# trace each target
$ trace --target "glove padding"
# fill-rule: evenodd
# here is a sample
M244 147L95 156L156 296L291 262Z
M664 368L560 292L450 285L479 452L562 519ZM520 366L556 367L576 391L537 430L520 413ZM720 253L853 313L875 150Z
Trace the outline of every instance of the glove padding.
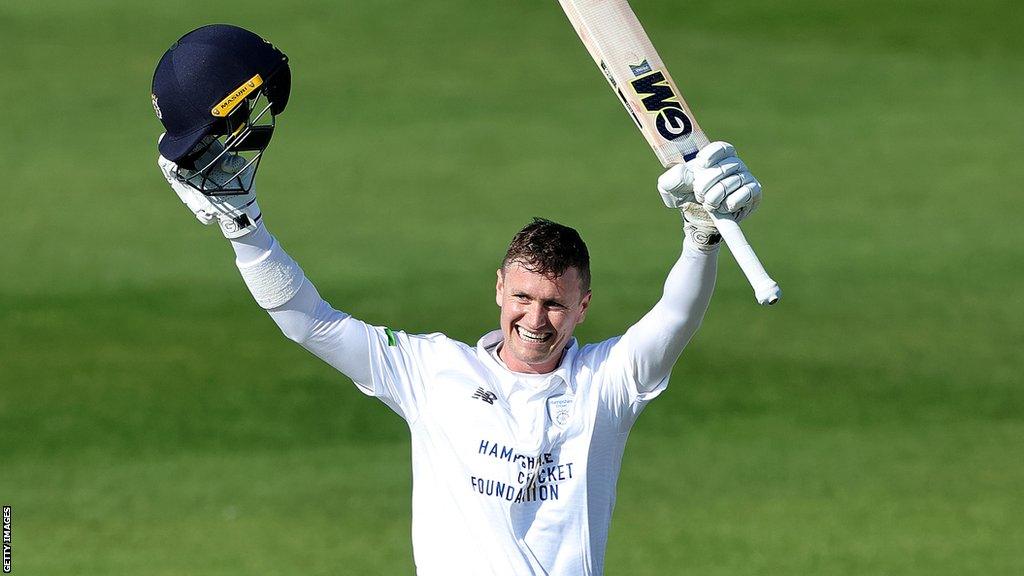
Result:
M248 234L257 228L262 216L255 198L254 166L246 166L246 159L230 153L224 155L213 168L209 170L204 179L194 178L195 173L179 166L161 155L158 159L158 164L165 178L179 198L193 213L202 225L209 225L216 220L225 238L237 238ZM190 178L194 181L201 181L204 190L208 181L210 190L220 186L238 177L249 192L244 194L230 195L205 195L184 181ZM196 161L196 166L206 166L224 150L219 142L214 141L213 145Z
M738 222L752 214L757 208L761 200L761 186L742 161L736 156L734 146L724 142L714 142L701 149L693 159L686 163L674 166L658 177L658 189L667 207L682 208L683 204L695 202L703 206L707 211L722 215L728 214Z
M738 157L733 146L724 142L714 142L702 148L694 158L684 164L673 166L659 177L658 189L666 206L680 210L684 220L684 231L701 249L710 250L722 239L708 212L729 217L739 222L754 212L761 202L761 186Z
M701 205L694 202L685 202L680 209L684 223L684 234L701 250L707 252L713 251L722 240L721 236L714 222L709 214Z

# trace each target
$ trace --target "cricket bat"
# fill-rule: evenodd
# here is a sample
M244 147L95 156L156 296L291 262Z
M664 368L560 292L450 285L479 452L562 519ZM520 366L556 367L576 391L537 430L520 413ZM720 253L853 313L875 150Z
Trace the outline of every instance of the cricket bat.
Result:
M558 0L585 46L664 167L691 160L709 141L697 122L645 31L626 0ZM712 213L711 217L754 290L757 301L762 305L772 305L780 299L781 291L776 282L769 277L735 220Z

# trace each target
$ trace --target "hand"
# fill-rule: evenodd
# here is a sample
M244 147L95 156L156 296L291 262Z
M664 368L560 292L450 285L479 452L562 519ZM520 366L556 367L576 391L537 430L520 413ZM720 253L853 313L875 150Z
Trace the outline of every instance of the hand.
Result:
M752 214L757 208L761 200L761 185L736 155L733 145L723 142L714 142L701 149L693 159L686 163L674 166L659 177L658 189L666 205L673 208L682 208L683 204L695 202L703 206L705 210L721 215L730 215L738 222Z
M225 237L237 238L248 234L257 228L262 216L255 198L254 166L246 166L245 158L232 154L225 154L216 164L200 172L188 170L161 156L158 160L158 164L165 178L180 199L204 226L216 221ZM223 150L215 140L212 146L195 163L196 167L209 165ZM241 188L249 191L241 194L217 195L216 191L237 178Z
M719 216L727 216L738 222L755 212L761 200L761 185L737 156L732 145L724 142L714 142L701 149L695 157L687 163L674 166L660 176L658 182L658 189L666 206L680 210L684 220L684 233L704 249L710 249L722 240L708 212L713 212Z

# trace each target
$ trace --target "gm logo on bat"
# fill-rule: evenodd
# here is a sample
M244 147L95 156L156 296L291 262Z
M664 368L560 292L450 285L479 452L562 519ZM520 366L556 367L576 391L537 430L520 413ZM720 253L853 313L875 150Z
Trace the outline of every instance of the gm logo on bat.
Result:
M693 131L693 124L686 114L673 89L661 71L654 71L636 78L630 82L647 112L656 114L655 122L658 133L667 140L673 141L688 135ZM631 66L635 73L642 69L651 70L645 61L642 66Z

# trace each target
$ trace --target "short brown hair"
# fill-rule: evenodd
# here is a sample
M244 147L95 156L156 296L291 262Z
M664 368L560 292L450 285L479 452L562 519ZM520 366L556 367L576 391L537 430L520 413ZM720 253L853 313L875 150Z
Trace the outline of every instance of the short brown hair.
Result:
M503 271L511 264L515 263L532 272L542 274L551 278L556 278L564 274L569 268L577 268L580 280L581 294L589 292L591 279L589 263L589 252L579 233L574 229L543 218L535 217L532 222L521 229L513 238L503 259L501 267Z

